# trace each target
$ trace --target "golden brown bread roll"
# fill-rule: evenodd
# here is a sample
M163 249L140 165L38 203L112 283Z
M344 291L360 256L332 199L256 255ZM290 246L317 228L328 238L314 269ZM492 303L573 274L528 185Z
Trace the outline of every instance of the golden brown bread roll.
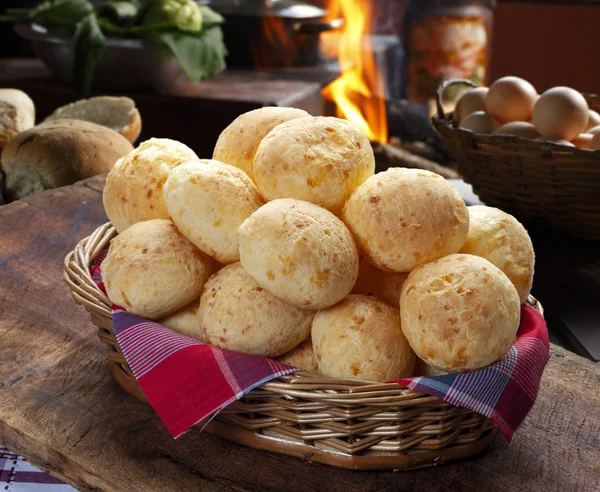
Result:
M484 367L497 360L510 348L516 337L520 319L520 304L517 292L507 276L487 260L476 256L464 254L453 254L419 267L412 271L404 284L400 304L403 331L413 350L427 364L436 369L448 372L468 371Z
M213 159L235 166L243 170L254 181L253 162L256 151L263 138L276 126L292 119L310 117L309 113L300 109L285 107L264 107L243 114L238 117L220 134L213 153Z
M341 220L326 210L310 203L292 199L281 199L267 203L247 219L239 229L240 260L246 270L258 284L282 300L297 307L316 309L331 306L345 297L353 287L358 273L358 254L352 236Z
M359 294L367 296L374 296L380 300L394 307L398 307L403 284L409 273L385 272L370 264L365 257L361 255L359 259L359 272L357 280L352 290L352 294Z
M309 337L311 323L315 312L294 307L284 303L259 286L243 268L239 262L225 267L213 275L206 284L200 302L200 308L198 312L199 323L203 330L207 343L229 350L266 357L276 357L289 351Z
M34 104L30 97L21 90L8 88L0 89L0 154L2 153L2 149L6 146L9 140L18 134L34 126L35 122L35 109Z
M239 261L238 232L239 226L264 203L253 181L241 170L233 166L213 160L190 161L172 169L163 189L164 199L171 218L182 233L200 249L221 263L227 264Z
M106 213L111 222L119 233L135 223L153 219L169 219L169 214L163 198L163 186L171 169L184 162L198 159L195 153L187 146L177 141L161 138L153 138L144 142L117 162L107 178L103 193L103 201Z
M199 307L199 299L197 299L182 308L171 314L159 319L158 322L164 326L178 333L195 338L204 342L204 335L199 323L197 314Z
M514 217L496 208L484 206L472 206L468 208L470 217L469 233L467 239L460 252L485 258L505 273L517 289L521 303L527 301L532 285L534 272L535 256L531 239L522 224Z
M119 235L111 241L108 254L102 265L102 274L108 297L116 304L133 314L150 319L159 319L175 312L199 297L205 283L212 272L212 260L198 249L180 233L170 220L156 219L135 224Z
M261 142L254 158L254 170L255 180L262 195L267 201L282 198L294 198L317 204L336 214L340 213L345 202L357 186L374 174L375 162L372 148L366 136L352 124L346 120L329 117L316 117L292 120L275 127Z
M354 236L359 250L376 266L384 271L408 272L417 266L452 253L458 252L463 245L468 233L469 217L467 207L457 191L440 175L424 170L400 168L393 168L372 177L356 189L345 205L342 217Z
M132 150L130 142L117 133L105 127L84 121L62 119L41 124L22 132L10 140L2 154L2 166L6 176L6 194L9 199L13 200L42 191L72 184L82 179L109 172L120 158Z
M336 305L318 312L313 321L311 334L320 372L328 376L342 378L352 378L383 382L412 376L416 358L408 342L402 333L399 310L388 305L372 297L357 295L350 295Z
M55 110L45 121L49 121L59 119L73 119L86 121L94 123L110 128L123 136L132 143L136 141L141 132L141 119L140 114L133 100L127 97L100 96L87 99L80 100L61 107Z
M277 358L277 361L284 364L311 372L318 373L318 365L316 355L313 349L312 340L310 336L308 339L290 351Z

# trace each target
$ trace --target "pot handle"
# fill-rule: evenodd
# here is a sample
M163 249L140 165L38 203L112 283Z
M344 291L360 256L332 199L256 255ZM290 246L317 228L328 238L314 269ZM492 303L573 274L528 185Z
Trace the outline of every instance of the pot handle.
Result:
M438 117L441 119L447 119L450 117L445 114L442 104L443 95L448 87L459 84L462 85L466 85L470 86L474 88L478 87L476 84L469 80L465 79L450 79L445 81L438 87L437 92L437 98L436 98Z
M302 34L312 34L336 30L342 28L344 24L344 19L340 17L332 20L315 20L297 21L293 23L292 27L295 32Z

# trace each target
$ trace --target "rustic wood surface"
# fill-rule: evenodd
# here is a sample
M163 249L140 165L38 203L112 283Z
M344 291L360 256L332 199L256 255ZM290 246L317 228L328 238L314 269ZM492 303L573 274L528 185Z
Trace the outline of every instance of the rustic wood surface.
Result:
M74 304L62 279L62 259L78 240L106 221L101 202L102 176L73 186L44 193L0 208L0 442L81 490L167 491L216 490L357 490L484 491L495 490L592 491L600 488L600 367L555 346L546 370L539 399L510 446L498 438L488 453L470 461L412 472L352 472L250 449L195 430L174 441L150 408L125 394L111 379L102 346L84 309Z

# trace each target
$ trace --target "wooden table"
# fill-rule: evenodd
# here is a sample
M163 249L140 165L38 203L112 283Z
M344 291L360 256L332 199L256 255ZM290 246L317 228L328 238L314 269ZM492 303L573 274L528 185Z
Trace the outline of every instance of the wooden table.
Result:
M600 367L555 346L546 370L539 399L510 446L498 438L487 454L466 462L412 472L352 472L250 449L195 430L173 441L151 408L126 395L111 379L102 346L85 310L74 303L62 278L62 259L78 240L106 221L101 202L102 176L72 186L40 194L0 208L0 442L37 465L82 490L168 491L215 490L421 490L491 490L590 491L600 489Z

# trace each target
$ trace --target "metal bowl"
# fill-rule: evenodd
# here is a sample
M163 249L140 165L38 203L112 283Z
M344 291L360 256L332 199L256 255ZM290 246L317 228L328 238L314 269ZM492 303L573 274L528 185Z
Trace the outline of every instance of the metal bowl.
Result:
M113 39L107 38L103 55L97 67L92 86L96 89L111 91L126 91L146 89L158 89L167 85L168 81L174 79L181 73L181 69L176 59L165 49L145 46L142 40L134 39ZM52 73L69 85L73 82L73 55L70 40L50 35L43 27L23 24L17 24L14 29L18 35L30 42L34 51Z

